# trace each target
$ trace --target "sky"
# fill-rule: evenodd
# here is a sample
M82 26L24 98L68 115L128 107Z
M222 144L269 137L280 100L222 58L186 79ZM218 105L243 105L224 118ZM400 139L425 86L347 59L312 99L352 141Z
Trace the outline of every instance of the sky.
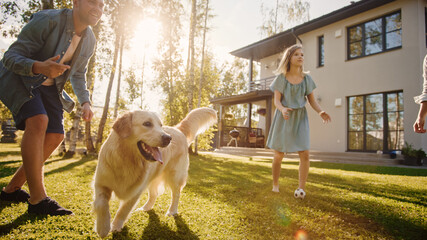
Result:
M216 56L218 62L222 62L234 59L228 52L247 46L262 39L258 28L262 25L262 15L260 10L261 2L274 6L277 1L271 0L210 0L210 6L215 17L211 20L210 25L212 29L208 34L208 44ZM308 0L310 7L309 15L311 20L350 4L351 0ZM159 111L159 98L161 97L157 92L155 94L148 92L146 99L150 99L148 106L151 111ZM100 88L95 92L94 96L101 95L95 99L95 105L102 105L105 98L105 91L101 88L107 84L105 79ZM0 56L2 50L6 49L13 39L8 39L0 38ZM135 62L142 61L132 56L130 61ZM190 8L190 1L185 1L189 5L185 8ZM116 98L112 98L112 103Z
M213 10L216 15L212 22L213 28L212 32L210 33L210 40L213 45L215 45L216 51L215 51L219 56L226 57L232 51L244 47L260 40L261 40L260 33L258 28L262 23L262 15L260 11L261 2L270 3L274 6L277 1L271 0L211 0ZM351 0L308 0L310 7L309 15L311 20L350 4Z

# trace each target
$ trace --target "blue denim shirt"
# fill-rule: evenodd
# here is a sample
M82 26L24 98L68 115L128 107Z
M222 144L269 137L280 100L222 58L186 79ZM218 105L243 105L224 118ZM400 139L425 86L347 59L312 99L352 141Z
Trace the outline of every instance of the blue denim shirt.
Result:
M47 77L41 74L35 76L32 71L32 66L35 61L44 61L57 55L63 57L71 42L74 32L74 26L72 10L68 9L60 10L46 10L35 13L29 23L24 26L17 39L9 48L5 53L0 63L0 99L11 111L13 115L17 114L24 103L28 101L33 97L32 90L38 87L45 81ZM80 103L90 102L89 93L87 89L85 76L87 64L94 51L96 40L94 34L89 26L83 33L82 37L70 63L71 68L59 77L55 78L55 84L63 107L67 112L71 112L75 105L73 101L64 90L64 85L69 78L73 89Z

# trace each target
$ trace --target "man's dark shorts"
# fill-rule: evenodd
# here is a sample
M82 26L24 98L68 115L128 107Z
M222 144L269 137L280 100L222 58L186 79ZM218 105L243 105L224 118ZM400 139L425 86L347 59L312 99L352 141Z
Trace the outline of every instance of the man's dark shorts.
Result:
M47 115L49 120L48 125L46 132L49 133L59 133L64 134L63 117L63 112L62 105L60 101L58 93L55 85L49 86L45 86L41 85L41 86L33 90L33 98L25 103L21 108L18 113L14 118L16 125L17 129L25 130L25 121L29 118L41 114Z

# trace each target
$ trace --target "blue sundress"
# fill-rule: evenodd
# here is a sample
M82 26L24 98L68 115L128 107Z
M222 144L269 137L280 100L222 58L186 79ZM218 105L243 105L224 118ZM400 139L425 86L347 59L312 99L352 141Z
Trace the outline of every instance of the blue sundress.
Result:
M310 146L309 124L306 107L307 100L306 96L310 94L316 87L316 86L310 75L305 75L303 80L298 84L293 84L287 81L286 77L282 73L275 78L275 79L270 86L271 91L278 90L282 95L281 102L283 106L294 109L293 111L289 111L289 119L285 120L281 112L277 109L276 109L266 145L270 148L280 152L294 152L308 150Z

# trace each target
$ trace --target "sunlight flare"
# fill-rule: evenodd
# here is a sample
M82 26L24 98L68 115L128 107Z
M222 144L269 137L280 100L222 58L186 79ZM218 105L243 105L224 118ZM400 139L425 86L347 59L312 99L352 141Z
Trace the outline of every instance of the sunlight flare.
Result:
M161 23L157 19L151 18L145 18L136 26L134 32L133 37L130 43L130 51L132 55L141 59L145 58L148 59L153 59L157 52L157 48L160 37L161 31Z

